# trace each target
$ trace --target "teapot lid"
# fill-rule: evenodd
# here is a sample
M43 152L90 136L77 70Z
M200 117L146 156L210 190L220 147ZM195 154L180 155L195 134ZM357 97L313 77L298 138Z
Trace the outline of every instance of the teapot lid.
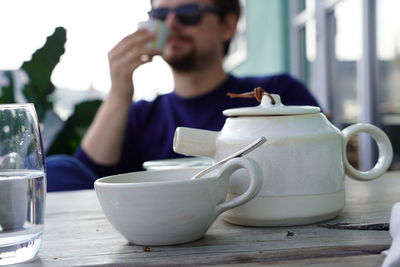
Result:
M253 107L248 107L229 109L223 111L224 116L261 116L270 115L274 116L281 115L296 115L305 114L318 113L321 111L319 107L313 106L295 106L293 105L287 106L281 103L280 95L274 94L263 94L260 105Z

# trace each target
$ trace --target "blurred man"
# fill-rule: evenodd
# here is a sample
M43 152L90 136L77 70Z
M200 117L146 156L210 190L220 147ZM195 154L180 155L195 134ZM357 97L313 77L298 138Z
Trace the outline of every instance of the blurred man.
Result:
M79 161L76 165L85 165L92 174L73 175L80 181L75 182L72 178L64 179L60 173L68 173L68 169L48 161L49 190L92 188L95 178L113 174L141 170L144 161L181 157L172 150L173 137L176 127L183 126L213 130L220 130L226 120L221 111L230 108L259 105L255 99L231 99L225 95L229 92L240 93L251 91L256 87L260 86L270 93L279 93L284 104L318 105L306 88L296 80L287 75L276 75L261 77L236 77L225 72L223 68L223 59L228 50L229 44L235 33L240 13L239 0L153 0L149 16L164 21L170 28L170 35L162 52L144 46L155 37L145 30L139 30L121 40L108 54L112 86L108 96L99 110L80 147L75 156ZM141 65L151 61L154 55L161 55L171 68L174 79L175 87L172 93L161 95L151 102L144 101L132 102L134 91L132 76L135 70ZM50 178L52 170L58 170L58 178ZM156 72L153 77L147 79L157 79Z

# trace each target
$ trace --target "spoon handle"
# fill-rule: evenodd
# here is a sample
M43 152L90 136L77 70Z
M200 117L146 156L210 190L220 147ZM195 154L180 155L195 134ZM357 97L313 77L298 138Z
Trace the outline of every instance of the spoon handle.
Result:
M195 179L219 167L226 162L234 158L243 156L254 150L264 143L265 143L267 139L266 138L262 136L247 146L243 148L231 155L217 162L203 170L198 173L191 178L191 179Z

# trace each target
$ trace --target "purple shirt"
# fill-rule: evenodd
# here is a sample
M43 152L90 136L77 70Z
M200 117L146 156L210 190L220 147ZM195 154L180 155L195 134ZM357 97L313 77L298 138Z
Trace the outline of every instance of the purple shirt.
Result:
M319 106L316 100L306 88L299 81L288 75L282 74L259 77L247 77L239 78L231 75L214 90L204 95L192 98L182 98L173 93L160 95L150 102L142 100L132 103L129 112L128 124L125 135L121 160L118 164L111 166L97 164L90 159L81 147L74 155L100 177L121 173L143 170L142 164L146 161L182 157L184 156L173 152L173 137L176 128L180 126L218 131L222 129L226 118L222 113L225 109L260 105L254 98L229 98L226 94L227 92L240 93L253 91L255 87L261 86L267 92L280 95L283 105L306 105Z

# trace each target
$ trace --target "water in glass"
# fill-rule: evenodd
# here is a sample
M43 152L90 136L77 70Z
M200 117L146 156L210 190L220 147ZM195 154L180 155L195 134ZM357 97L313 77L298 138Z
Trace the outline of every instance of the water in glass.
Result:
M46 187L46 182L44 168L44 159L38 121L35 110L32 104L10 104L8 105L0 105L0 265L6 265L28 261L34 259L38 253L42 241L42 237L44 222Z

